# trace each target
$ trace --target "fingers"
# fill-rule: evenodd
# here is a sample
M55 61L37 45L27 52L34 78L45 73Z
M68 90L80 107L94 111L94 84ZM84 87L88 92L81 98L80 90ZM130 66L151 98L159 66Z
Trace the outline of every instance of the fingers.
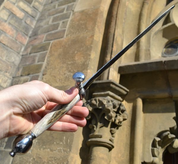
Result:
M58 131L73 132L77 130L79 125L79 127L84 127L86 125L86 121L85 116L86 118L89 112L87 108L85 107L78 106L74 106L71 110L58 121L52 126L51 126L49 130Z
M51 126L49 130L58 131L65 131L69 132L72 131L72 132L77 130L79 125L79 127L84 127L86 124L86 119L84 118L74 116L66 115L64 117L59 120L61 121L57 121L53 126Z
M56 122L53 126L48 129L49 130L53 131L68 132L73 132L77 131L78 127L76 124L63 122Z
M84 118L88 116L89 112L87 108L85 107L75 106L66 114L79 117L84 117Z
M59 90L48 85L47 85L45 89L44 87L44 93L46 96L48 101L57 102L55 103L62 104L66 104L73 100L74 98L78 93L78 89L74 87L69 89L70 90L65 91Z

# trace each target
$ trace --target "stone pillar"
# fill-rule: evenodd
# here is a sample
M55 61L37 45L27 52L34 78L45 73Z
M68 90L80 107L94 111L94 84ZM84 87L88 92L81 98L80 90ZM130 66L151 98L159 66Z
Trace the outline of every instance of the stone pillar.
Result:
M90 154L89 163L92 164L96 164L100 163L105 164L109 164L110 162L110 152L114 147L114 140L116 132L122 124L122 122L126 120L127 119L127 115L126 110L122 103L124 99L124 98L128 92L128 90L124 87L111 81L107 80L108 81L98 81L92 84L89 90L89 97L88 106L90 113L88 117L89 127L91 128L91 132L88 139L87 144L90 148Z

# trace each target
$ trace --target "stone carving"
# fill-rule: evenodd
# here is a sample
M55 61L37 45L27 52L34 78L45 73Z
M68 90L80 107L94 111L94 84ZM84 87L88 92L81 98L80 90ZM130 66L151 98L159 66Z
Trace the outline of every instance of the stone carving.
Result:
M152 157L153 160L150 162L144 162L144 164L163 164L163 155L165 150L167 149L169 152L170 153L174 153L178 152L178 138L176 138L177 129L177 125L173 127L172 127L168 130L163 131L161 132L153 139L151 151Z
M119 101L115 100L112 98L108 96L109 97L102 97L92 98L89 102L88 109L89 107L90 113L88 117L88 120L91 120L90 123L89 127L91 128L91 133L89 137L90 138L87 143L88 145L92 145L93 144L107 147L110 151L114 146L114 139L116 131L121 125L122 127L122 122L126 120L127 119L127 115L126 110L122 103Z

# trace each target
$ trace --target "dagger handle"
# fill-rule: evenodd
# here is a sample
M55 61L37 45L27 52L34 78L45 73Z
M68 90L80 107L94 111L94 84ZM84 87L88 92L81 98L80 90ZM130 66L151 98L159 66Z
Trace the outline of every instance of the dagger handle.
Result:
M52 111L44 116L34 127L31 131L31 133L20 136L17 137L14 142L12 151L8 154L13 157L17 154L15 153L26 153L31 147L34 139L44 132L46 130L62 117L64 115L80 100L80 96L78 93L75 98L69 103L61 106L62 105L56 105L58 106L54 107Z
M81 72L76 72L73 76L73 78L76 82L76 87L79 88L79 94L69 103L65 105L58 105L49 113L44 116L43 119L41 119L31 131L33 135L37 137L41 134L51 126L65 114L81 99L82 99L84 93L83 88L83 87L82 83L85 78L85 75Z
M71 109L80 99L80 95L78 94L70 103L66 104L61 106L62 105L57 105L52 111L44 116L35 126L31 131L35 136L36 137L37 137L41 134L51 126L57 121Z

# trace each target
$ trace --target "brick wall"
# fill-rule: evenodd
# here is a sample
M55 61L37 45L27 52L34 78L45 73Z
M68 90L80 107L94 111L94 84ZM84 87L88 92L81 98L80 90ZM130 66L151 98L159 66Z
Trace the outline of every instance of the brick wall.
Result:
M26 44L39 16L40 10L43 6L44 0L30 0L32 1L27 0L21 1L23 0L6 0L1 4L0 15L0 89L7 87L12 84L11 83L12 79L15 74L16 70L21 59L21 56Z
M6 0L1 4L0 13L0 89L2 89L12 85L23 83L29 81L39 79L40 81L45 65L45 60L49 50L51 43L56 40L64 38L67 27L75 5L77 0ZM0 140L0 161L7 164L12 163L12 158L8 154L11 148L13 137Z
M67 28L68 22L72 13L73 8L75 5L76 0L49 0L47 1L46 1L35 25L34 28L29 37L29 39L23 51L22 52L22 58L19 64L19 66L14 78L13 77L12 85L22 83L33 80L41 80L41 78L43 71L45 60L49 50L51 43L55 40L65 37L65 32Z

